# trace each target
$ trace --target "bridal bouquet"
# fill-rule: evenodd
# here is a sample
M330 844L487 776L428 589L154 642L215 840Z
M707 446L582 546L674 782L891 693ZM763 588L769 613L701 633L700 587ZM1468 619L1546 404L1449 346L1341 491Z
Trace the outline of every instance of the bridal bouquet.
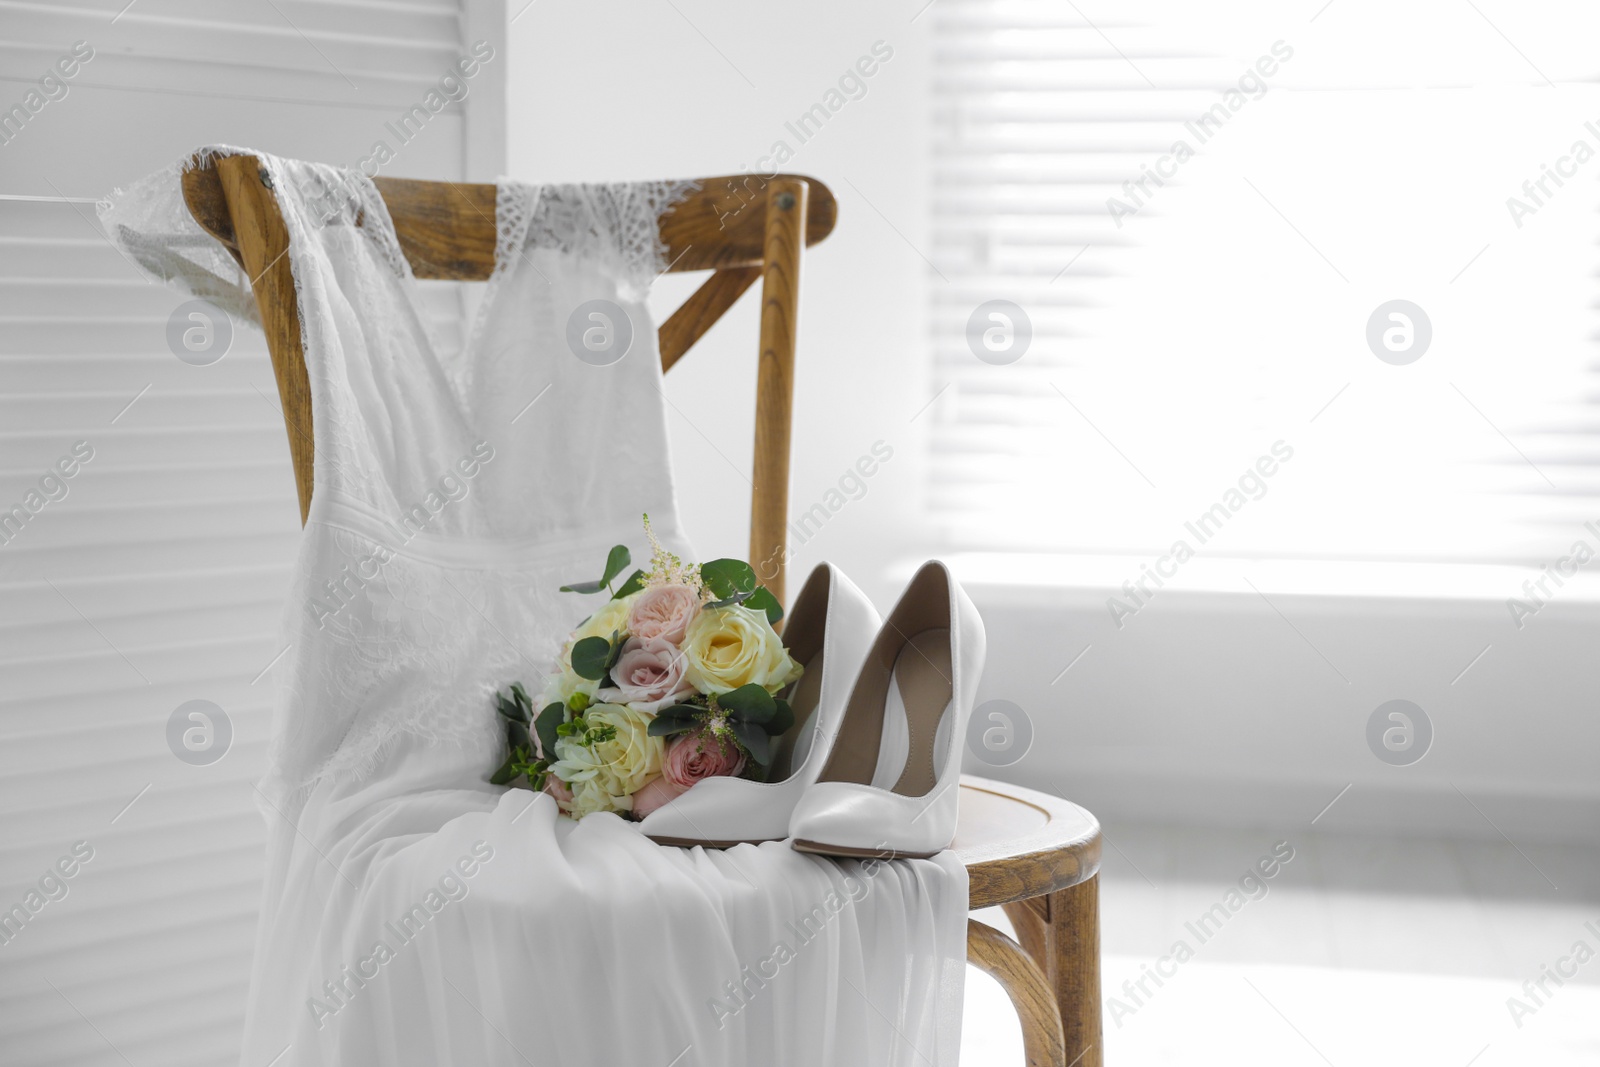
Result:
M635 571L612 589L632 559L625 545L611 548L601 578L560 587L578 594L610 593L610 599L573 630L542 693L539 712L520 681L496 699L506 724L511 755L490 780L503 785L525 776L531 788L547 792L574 818L606 810L641 818L709 776L742 776L763 781L774 741L794 723L792 709L779 695L803 673L772 626L782 617L781 606L746 562L724 558L695 566L664 550L644 518L653 553L649 568Z

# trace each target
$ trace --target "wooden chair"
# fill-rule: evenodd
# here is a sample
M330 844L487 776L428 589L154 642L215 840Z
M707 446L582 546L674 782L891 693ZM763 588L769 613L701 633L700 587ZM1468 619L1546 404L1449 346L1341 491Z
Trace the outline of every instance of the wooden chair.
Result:
M1003 906L1022 944L977 920L969 920L969 960L1005 987L1022 1020L1027 1063L1039 1067L1098 1067L1102 1063L1098 920L1099 827L1092 814L1062 799L1011 785L964 775L955 851L968 868L970 908ZM783 600L795 341L801 252L833 231L837 202L822 182L784 173L766 179L749 175L708 179L661 221L671 272L711 270L710 278L659 328L662 368L668 371L759 276L763 281L757 390L750 560L776 564L761 569L764 582ZM242 155L217 159L184 174L185 201L198 223L228 249L251 279L279 389L304 523L313 493L312 408L284 223L256 157ZM377 182L415 276L429 279L486 280L496 257L495 186L377 178Z

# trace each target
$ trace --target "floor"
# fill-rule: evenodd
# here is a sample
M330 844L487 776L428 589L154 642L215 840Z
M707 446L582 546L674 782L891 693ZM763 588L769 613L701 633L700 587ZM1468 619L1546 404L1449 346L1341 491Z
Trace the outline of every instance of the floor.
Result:
M1316 833L1286 839L1267 830L1208 830L1140 825L1107 825L1101 891L1106 1062L1114 1067L1262 1063L1285 1067L1575 1065L1600 1065L1600 849L1520 842L1426 840ZM1020 1033L1003 993L993 981L969 969L962 1062L965 1067L1022 1064ZM1005 929L1003 913L994 910L979 917Z

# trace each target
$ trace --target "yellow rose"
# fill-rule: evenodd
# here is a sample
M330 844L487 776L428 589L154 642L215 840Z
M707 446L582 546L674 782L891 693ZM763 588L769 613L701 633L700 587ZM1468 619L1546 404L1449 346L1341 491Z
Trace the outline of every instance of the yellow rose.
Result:
M665 746L663 738L648 736L647 731L653 715L616 704L595 704L586 710L584 717L590 728L613 726L616 735L610 740L584 746L576 736L559 738L554 746L557 759L550 769L567 784L573 795L570 813L579 818L598 811L632 811L632 795L650 779L660 774Z
M580 692L593 699L600 681L582 678L571 667L570 654L572 645L587 637L596 636L609 640L613 632L626 633L628 617L633 601L639 594L635 593L625 598L610 601L595 612L577 628L562 650L558 663L559 673L549 678L542 693L542 704L556 702L567 704L573 695Z
M701 692L709 694L726 692L754 682L774 692L801 676L802 668L788 653L764 612L734 604L728 607L703 611L689 624L682 647L687 659L686 678Z
M571 639L574 643L587 637L596 636L609 640L613 632L627 634L627 621L633 601L639 594L635 593L627 597L611 601L596 611L575 630Z
M566 656L563 655L560 672L549 677L542 692L540 706L535 709L536 713L551 702L567 705L573 695L580 692L592 699L599 686L599 680L585 679L572 670Z

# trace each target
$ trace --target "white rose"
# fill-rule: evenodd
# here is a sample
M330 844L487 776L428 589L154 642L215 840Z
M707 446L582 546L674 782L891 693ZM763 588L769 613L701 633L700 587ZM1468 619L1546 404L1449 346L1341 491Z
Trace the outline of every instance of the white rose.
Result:
M574 797L573 812L575 818L598 811L631 811L632 795L648 781L661 773L665 739L648 735L647 730L654 716L622 705L602 703L590 706L583 715L590 728L612 725L616 735L610 740L584 746L576 736L558 738L554 747L557 759L550 769L568 785Z

